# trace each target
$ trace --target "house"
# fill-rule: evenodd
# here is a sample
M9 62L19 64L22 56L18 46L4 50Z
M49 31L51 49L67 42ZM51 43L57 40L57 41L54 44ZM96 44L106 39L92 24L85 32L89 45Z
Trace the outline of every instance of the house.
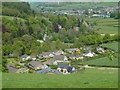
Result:
M55 51L51 53L54 55L63 55L65 53L61 50L53 50Z
M74 59L75 60L76 59L76 55L69 54L68 57L70 59Z
M36 70L39 69L43 69L44 68L44 64L43 66L42 63L39 61L32 61L28 63L28 66Z
M6 65L7 68L9 73L16 73L18 69L16 68L14 64L10 64Z
M76 69L73 67L69 65L71 64L66 63L58 63L58 67L57 70L62 73L65 74L71 73Z
M86 52L88 53L84 53L83 56L88 57L92 57L96 54L93 52Z
M57 64L56 60L52 59L50 59L48 60L42 64L44 64L47 65L45 64L50 65L57 65Z
M23 61L25 61L29 59L31 57L29 56L25 54L26 55L24 55L21 57Z
M85 57L82 55L68 55L68 58L71 59L75 60L76 58L76 60L83 59Z
M98 53L100 53L100 54L105 52L103 48L99 47L96 48Z
M38 58L43 59L44 58L42 54L37 55Z
M58 56L54 56L53 59L54 60L57 62L68 62L68 58L66 56L62 55L56 55Z
M25 68L21 68L17 70L16 73L28 73L29 69Z
M74 53L75 51L79 51L79 49L77 48L72 48L70 49L65 49L66 52L70 53Z
M46 53L42 53L42 57L45 58L53 57L54 55L50 52L44 52Z
M78 31L79 29L79 27L73 27L73 31L74 30Z
M33 60L36 60L36 56L33 55L29 57Z
M34 72L36 73L45 74L62 74L62 73L54 69L48 68L46 68L39 71Z
M85 57L82 55L77 55L76 58L76 60L83 59Z

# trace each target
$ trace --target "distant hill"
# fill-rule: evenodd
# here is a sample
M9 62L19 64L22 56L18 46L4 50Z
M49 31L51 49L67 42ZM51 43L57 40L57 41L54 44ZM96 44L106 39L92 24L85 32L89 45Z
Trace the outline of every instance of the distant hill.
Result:
M30 6L29 3L25 2L3 2L2 5L2 15L11 16L25 17L28 15L32 14L32 11Z
M30 2L31 7L35 10L39 10L43 9L52 10L54 11L55 10L70 9L80 9L78 10L82 9L95 8L103 7L107 7L118 6L118 3L116 2Z

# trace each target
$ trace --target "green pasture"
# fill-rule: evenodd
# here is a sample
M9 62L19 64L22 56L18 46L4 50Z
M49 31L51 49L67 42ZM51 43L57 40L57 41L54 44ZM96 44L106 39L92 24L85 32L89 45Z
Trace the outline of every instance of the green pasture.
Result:
M118 70L116 69L104 69L94 68L90 68L92 69L87 69L83 71L73 74L64 75L62 74L58 75L60 74L15 74L5 73L1 74L3 75L3 81L2 79L3 84L3 88L117 88L118 86Z

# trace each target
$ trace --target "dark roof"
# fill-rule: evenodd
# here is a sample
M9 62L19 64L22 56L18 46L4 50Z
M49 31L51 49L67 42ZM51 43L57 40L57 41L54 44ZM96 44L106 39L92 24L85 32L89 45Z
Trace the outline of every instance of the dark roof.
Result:
M58 71L54 69L48 68L46 68L39 71L34 72L37 73L44 73L45 74L51 72L55 74L63 74Z
M69 66L68 68L67 66L67 71L70 72L72 71L73 67Z
M68 68L70 65L67 63L58 63L58 67L64 69L64 68Z
M35 68L42 65L42 63L38 61L32 61L27 64L30 65L31 67L31 65Z

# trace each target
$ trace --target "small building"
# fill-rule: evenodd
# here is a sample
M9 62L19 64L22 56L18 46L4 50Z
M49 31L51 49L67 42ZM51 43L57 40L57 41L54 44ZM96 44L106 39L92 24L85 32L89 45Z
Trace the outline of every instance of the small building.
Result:
M68 58L66 56L62 55L56 55L58 56L54 56L53 59L54 60L57 62L68 62Z
M69 49L65 49L65 51L69 53L73 53L77 51L79 51L79 49L77 48L71 48Z
M25 61L29 59L31 57L29 56L25 54L26 55L24 55L21 57L23 61Z
M99 47L96 48L98 53L100 53L100 54L105 52L103 48Z
M62 74L62 73L54 69L48 68L46 68L39 71L34 72L36 73L43 74Z
M89 52L82 54L86 57L92 57L96 54L93 52Z
M43 69L44 67L44 65L39 61L32 61L28 63L28 66L36 70L39 69Z
M58 67L57 70L62 73L65 74L71 73L74 72L75 68L71 66L69 65L71 64L65 63L58 63Z

